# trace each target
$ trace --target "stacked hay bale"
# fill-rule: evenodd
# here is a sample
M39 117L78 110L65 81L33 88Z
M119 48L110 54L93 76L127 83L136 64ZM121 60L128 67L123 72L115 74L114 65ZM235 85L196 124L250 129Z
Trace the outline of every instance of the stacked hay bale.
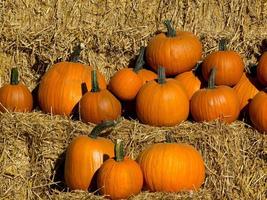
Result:
M61 0L41 1L34 0L30 1L4 1L0 3L0 86L9 81L9 69L15 65L19 67L22 81L32 90L36 87L45 70L56 60L65 59L77 41L81 41L86 45L86 49L81 53L83 62L93 65L106 75L107 80L116 70L128 66L129 62L138 52L140 45L146 45L149 38L157 32L165 30L162 21L167 18L171 19L176 27L194 32L201 40L204 46L204 56L217 48L217 43L220 38L227 36L230 40L229 47L241 53L246 64L257 63L258 56L266 49L267 27L267 3L263 0L246 1L242 0L230 1L203 0L195 1L122 1L118 2L110 1L85 1ZM135 158L144 148L150 144L163 141L167 132L173 133L175 140L179 142L188 142L197 148L202 154L206 163L206 169L207 177L203 186L198 193L178 193L172 194L143 192L131 199L181 199L185 198L202 199L265 199L267 140L266 136L254 130L242 122L236 122L230 125L221 124L217 122L207 123L196 123L186 122L178 126L170 128L158 128L142 125L133 120L124 120L113 130L105 135L114 140L119 137L125 140L127 154ZM28 114L8 113L0 114L0 198L11 199L103 199L93 194L84 192L66 192L63 180L62 167L64 160L64 152L71 139L77 135L86 134L92 129L93 125L71 120L63 117L45 115L37 111Z

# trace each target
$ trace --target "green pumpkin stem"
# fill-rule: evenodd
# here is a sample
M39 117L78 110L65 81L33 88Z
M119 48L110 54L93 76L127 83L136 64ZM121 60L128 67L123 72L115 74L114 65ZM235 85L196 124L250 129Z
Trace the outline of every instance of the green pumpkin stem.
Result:
M144 58L145 51L145 47L143 45L140 49L140 51L138 57L136 61L135 66L133 70L135 72L137 72L142 69L145 63Z
M121 139L117 139L115 145L114 149L115 155L115 160L118 162L123 161L124 157L123 142Z
M219 43L219 51L226 51L227 50L227 46L228 40L225 38L224 38L220 40Z
M169 37L176 37L176 31L171 25L171 20L165 20L164 23L167 29L167 31L166 36Z
M165 68L160 66L158 68L158 82L159 84L163 84L166 83L166 79Z
M106 129L114 126L118 124L121 120L121 118L117 119L119 120L108 120L101 123L95 126L91 132L89 136L90 137L95 139L100 135L102 131Z
M96 70L92 70L91 73L92 87L91 92L99 92L100 90L97 77L97 71Z
M11 69L11 73L10 82L11 85L17 85L19 83L18 78L19 74L18 71L19 70L15 67Z
M82 43L78 44L78 45L74 47L73 51L70 55L68 60L71 62L79 62L80 58L81 51L85 48L83 43Z
M208 81L208 89L214 89L215 87L215 82L216 72L217 70L214 66L210 72L209 78Z

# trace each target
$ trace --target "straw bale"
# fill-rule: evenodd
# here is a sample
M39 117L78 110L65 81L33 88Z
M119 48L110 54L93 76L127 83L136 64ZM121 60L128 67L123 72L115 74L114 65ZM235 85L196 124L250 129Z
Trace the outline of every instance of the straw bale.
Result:
M29 170L30 169L29 156L27 139L20 130L16 128L16 124L12 123L10 119L6 118L2 115L0 115L1 126L0 131L0 176L0 198L6 199L10 199L14 198L18 199L22 198L27 199L27 185Z

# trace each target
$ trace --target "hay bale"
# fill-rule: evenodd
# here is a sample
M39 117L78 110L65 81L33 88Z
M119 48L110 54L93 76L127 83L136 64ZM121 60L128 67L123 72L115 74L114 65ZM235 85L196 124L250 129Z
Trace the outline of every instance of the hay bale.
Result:
M7 199L27 199L28 191L28 182L30 165L29 158L28 146L26 137L20 131L17 127L15 123L9 118L4 117L4 115L0 114L1 127L0 141L0 198ZM8 114L11 118L15 115Z

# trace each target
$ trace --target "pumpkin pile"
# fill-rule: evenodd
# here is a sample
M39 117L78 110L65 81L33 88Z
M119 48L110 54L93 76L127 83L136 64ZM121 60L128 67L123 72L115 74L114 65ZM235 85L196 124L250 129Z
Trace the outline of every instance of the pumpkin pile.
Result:
M102 130L115 125L120 117L128 114L125 105L130 106L130 111L134 112L141 123L153 126L173 126L178 125L190 117L197 122L206 122L218 119L226 123L234 122L244 112L249 114L251 122L255 128L262 132L267 132L267 118L265 114L267 110L267 94L264 89L267 85L267 51L262 55L257 66L256 73L245 72L245 66L242 58L238 52L228 49L226 39L219 40L218 49L210 53L202 59L203 50L201 41L193 33L174 29L170 20L163 21L168 32L157 34L148 41L147 47L141 46L134 68L126 67L117 71L107 84L105 76L93 67L79 62L79 56L84 46L78 46L66 61L61 61L52 65L41 79L38 90L38 105L43 112L58 115L72 116L77 113L83 122L97 124L89 136L78 136L69 144L66 155L65 168L65 183L72 190L78 189L85 190L91 189L94 176L100 193L114 199L126 198L140 192L143 187L151 191L175 192L180 191L196 190L204 183L205 171L204 162L196 149L188 144L179 144L172 142L167 139L166 143L153 144L140 154L136 161L124 156L122 141L118 140L115 145L112 141L99 136ZM30 112L33 108L33 97L29 90L19 79L18 68L12 68L10 82L0 88L0 112Z

